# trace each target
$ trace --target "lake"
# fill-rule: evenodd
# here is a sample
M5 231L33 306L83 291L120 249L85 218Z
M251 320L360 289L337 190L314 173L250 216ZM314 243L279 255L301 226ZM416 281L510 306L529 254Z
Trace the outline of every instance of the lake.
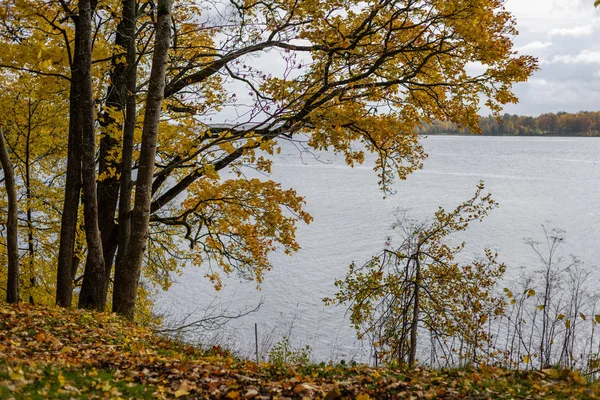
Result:
M257 291L253 282L242 282L235 276L226 280L224 289L217 294L204 277L205 270L188 267L175 281L171 289L159 297L157 311L167 314L167 321L176 321L188 315L190 320L204 316L207 305L212 305L209 314L226 310L230 314L254 307L262 300L260 311L232 321L218 330L205 334L193 332L186 338L191 341L220 342L251 358L254 353L254 327L256 322L261 354L274 342L288 335L294 347L310 346L314 361L349 359L366 361L367 350L358 342L342 307L324 307L321 298L335 294L334 280L343 278L351 261L362 263L381 250L387 237L395 233L391 230L395 210L406 209L413 218L426 219L440 206L451 209L472 196L479 181L483 180L499 206L481 223L475 223L458 240L465 239L469 244L465 250L466 258L478 254L486 247L497 249L501 261L507 264L506 280L516 279L523 270L534 270L540 265L523 238L544 239L542 224L566 230L566 243L562 249L564 255L575 254L590 267L600 258L600 138L563 138L452 136L433 136L422 140L429 157L422 170L395 184L396 194L385 199L378 188L376 173L372 170L373 160L368 158L364 165L353 168L346 166L342 158L326 153L318 153L319 160L307 154L302 155L292 146L286 146L274 160L272 179L294 189L306 198L308 211L314 216L314 223L299 226L297 237L302 249L291 257L281 254L272 255L273 270L267 273L261 290Z

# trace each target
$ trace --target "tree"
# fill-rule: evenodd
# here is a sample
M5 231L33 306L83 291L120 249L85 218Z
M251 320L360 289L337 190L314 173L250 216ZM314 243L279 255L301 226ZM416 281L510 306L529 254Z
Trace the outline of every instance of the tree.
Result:
M65 193L62 212L57 273L56 305L67 307L71 307L74 275L74 249L75 243L82 182L81 175L81 161L82 157L81 150L82 133L80 129L80 105L79 101L80 89L80 64L73 59L77 56L80 61L81 43L78 36L74 41L74 51L71 50L71 42L66 39L68 30L66 28L56 27L65 37L65 44L69 62L70 73L69 84L69 116L68 149L66 172ZM74 12L69 12L69 16L73 19L74 23L79 23Z
M345 304L349 306L350 318L360 338L371 337L378 359L387 362L405 363L414 367L417 357L417 338L421 327L425 328L431 336L431 343L436 342L448 361L457 352L460 361L479 362L482 349L487 349L491 338L485 327L491 316L502 315L505 301L494 296L492 291L506 268L497 262L497 255L486 249L484 259L461 265L455 260L465 246L464 242L454 246L447 244L447 237L453 233L465 230L471 222L483 219L496 205L489 194L484 194L484 186L481 182L474 196L448 213L440 207L432 221L419 223L403 218L394 226L399 232L400 244L395 248L389 246L362 266L351 265L345 278L335 282L338 291L334 297L325 299L326 304Z
M131 231L131 220L129 215L131 207L132 175L132 164L136 118L136 95L135 97L137 72L136 59L136 4L136 0L123 0L123 34L126 44L126 57L127 67L125 81L126 98L125 103L125 120L123 130L122 154L120 168L121 175L120 180L120 191L118 207L118 238L116 262L120 270L115 269L115 276L120 273L124 264ZM105 258L108 267L111 262L110 258ZM118 281L119 277L114 279Z
M150 77L150 82L146 102L138 173L137 178L135 203L133 211L131 231L132 235L128 240L126 253L122 265L117 265L113 303L113 310L133 320L137 292L141 271L143 256L147 245L152 195L152 185L160 117L165 87L165 81L168 53L171 41L171 0L159 0L157 14L157 30Z
M5 185L8 198L8 203L7 232L6 234L8 257L7 303L15 303L19 302L19 260L18 237L18 209L16 187L14 171L12 163L10 159L2 127L0 125L0 161L4 174Z
M98 221L98 202L96 186L95 152L95 113L92 80L92 7L91 0L79 0L79 13L76 28L75 41L79 40L79 46L80 52L76 54L74 62L78 64L79 72L79 120L81 136L81 160L82 164L81 173L84 209L84 221L88 256L78 305L83 308L90 308L103 311L106 303L106 281L104 259Z
M521 116L505 114L500 124L493 116L484 117L480 117L479 126L480 132L484 135L494 135L500 133L508 135L555 135L559 134L567 136L600 136L599 112L588 112L584 111L573 114L561 112L557 114L549 113L543 114L537 117ZM424 124L419 131L420 134L458 133L469 133L464 130L459 130L456 126L440 121L435 121L431 124Z
M54 78L46 78L38 79L30 75L13 76L8 75L0 79L0 108L2 115L3 133L13 166L17 199L20 210L18 221L18 230L24 234L19 244L21 248L19 252L20 266L19 282L20 298L36 302L46 303L54 296L55 268L55 242L60 210L58 203L62 200L62 188L58 183L61 174L58 160L65 155L66 140L61 133L66 125L62 97L53 93L58 87ZM3 220L6 216L8 195L2 190L0 210ZM0 271L0 280L4 286L5 278L4 271ZM2 256L2 265L7 265L9 261Z
M186 0L178 1L172 12L173 41L168 51L163 104L158 117L157 151L152 163L145 159L150 119L136 119L136 111L146 116L154 100L153 58L160 49L157 30L161 9L152 2L133 2L129 0L99 2L92 12L93 47L79 48L77 19L88 12L85 0L79 9L70 1L25 0L2 5L0 35L7 51L0 55L0 67L13 74L27 73L60 79L71 86L71 126L65 197L59 261L57 302L68 307L73 284L73 258L81 179L78 165L84 168L84 202L93 208L89 134L100 131L98 205L97 223L86 213L86 256L83 295L91 288L100 288L92 307L104 308L116 251L118 260L141 260L149 281L168 287L168 272L188 262L208 268L207 276L219 286L219 268L226 273L236 271L259 282L270 267L267 254L278 248L291 253L299 248L294 235L296 223L311 221L303 208L304 200L292 190L285 190L275 182L244 179L243 168L250 167L269 173L272 164L267 155L276 153L280 141L304 139L314 149L328 149L344 154L349 165L362 162L365 152L375 152L380 185L385 193L392 192L391 183L419 168L425 156L415 132L421 121L443 120L477 130L480 96L496 115L505 104L516 101L510 87L526 79L536 67L535 58L513 55L511 37L516 34L515 21L498 0L458 1L396 0L318 4L312 1L289 2L284 0L232 2L215 14L211 3ZM88 109L81 138L76 128L82 104L77 102L80 78L76 55L89 51L98 126L90 127ZM129 210L132 194L146 193L146 178L130 183L130 176L151 176L148 224L140 219L146 200L140 201L136 211ZM129 220L148 233L148 253L128 229ZM278 60L278 68L265 71L257 61L267 56ZM483 64L483 74L469 76L465 67L473 61ZM127 291L127 304L135 304L135 293ZM181 249L182 238L190 244L190 250ZM225 171L239 174L221 177ZM76 144L85 139L85 149Z

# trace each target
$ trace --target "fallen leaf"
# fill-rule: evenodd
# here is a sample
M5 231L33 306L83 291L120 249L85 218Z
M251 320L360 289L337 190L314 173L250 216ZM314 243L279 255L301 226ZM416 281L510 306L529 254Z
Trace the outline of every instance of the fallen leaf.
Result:
M11 379L13 381L21 381L25 380L24 373L21 369L17 370L14 370L9 367L8 368L8 373L9 379Z
M191 394L186 390L183 390L179 389L174 392L175 397L177 398Z
M37 343L38 342L43 342L45 340L46 336L45 332L41 331L36 336Z
M328 392L325 398L325 400L335 400L341 398L342 395L338 388L334 388Z

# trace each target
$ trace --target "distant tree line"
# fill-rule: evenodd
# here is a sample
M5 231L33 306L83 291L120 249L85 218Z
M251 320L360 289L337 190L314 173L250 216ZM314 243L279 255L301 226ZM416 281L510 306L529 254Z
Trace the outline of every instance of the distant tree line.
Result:
M496 136L500 135L523 136L539 136L544 135L553 136L600 136L600 112L586 112L571 113L561 112L556 114L552 113L543 114L537 117L504 114L499 123L493 116L480 117L479 126L483 135ZM429 135L446 134L468 134L472 132L467 128L460 128L450 122L442 121L436 121L430 124L425 124L418 130L419 134Z

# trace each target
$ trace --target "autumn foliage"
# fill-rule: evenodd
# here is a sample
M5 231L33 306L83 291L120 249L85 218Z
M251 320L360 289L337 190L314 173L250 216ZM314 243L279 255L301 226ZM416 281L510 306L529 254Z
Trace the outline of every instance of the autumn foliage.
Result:
M363 265L352 264L345 278L336 282L337 292L334 297L325 299L326 304L344 304L349 308L351 321L357 331L358 337L368 339L374 349L376 362L415 365L418 356L424 356L430 365L475 365L495 359L489 352L492 336L488 329L488 320L504 313L505 300L493 292L506 267L497 261L497 255L487 248L483 256L468 263L459 261L466 242L451 245L448 240L452 235L467 229L470 223L482 220L497 204L481 183L472 197L449 212L440 207L431 221L418 222L402 217L395 227L399 238L391 238L385 249ZM427 352L417 343L420 336L430 346ZM392 239L399 239L399 243L392 246Z
M327 399L371 399L414 398L472 399L489 398L499 399L528 398L534 399L559 398L590 399L600 395L598 383L589 383L577 372L550 369L514 372L486 365L477 370L465 369L438 371L423 369L393 369L327 364L298 366L261 364L240 360L220 348L203 350L152 335L148 330L133 326L113 315L84 311L67 311L63 309L24 305L9 306L0 302L0 397L5 398L201 398L252 399L277 397Z
M479 118L479 129L482 135L539 136L600 136L600 112L585 112L569 113L564 112L554 113L545 113L535 117L504 114L500 119L491 116ZM473 132L468 128L460 127L446 121L434 121L433 123L425 124L417 130L422 134L469 134Z
M218 289L221 275L235 272L260 282L270 266L267 254L278 249L291 253L299 248L294 235L297 224L310 222L301 194L266 179L245 179L246 167L267 173L282 142L301 140L314 149L328 149L344 155L349 165L363 162L365 151L378 155L375 166L383 192L390 192L392 182L421 167L424 156L415 128L423 121L444 120L476 129L481 101L497 116L505 103L516 102L511 86L526 79L537 66L534 58L514 54L515 21L500 0L285 1L281 0L232 2L107 0L11 0L0 3L1 122L16 170L21 214L19 236L28 249L22 252L20 299L71 306L74 299L82 307L103 310L107 305L128 318L141 311L153 286L168 288L170 274L191 263L204 269ZM483 73L471 74L470 64L481 64Z

